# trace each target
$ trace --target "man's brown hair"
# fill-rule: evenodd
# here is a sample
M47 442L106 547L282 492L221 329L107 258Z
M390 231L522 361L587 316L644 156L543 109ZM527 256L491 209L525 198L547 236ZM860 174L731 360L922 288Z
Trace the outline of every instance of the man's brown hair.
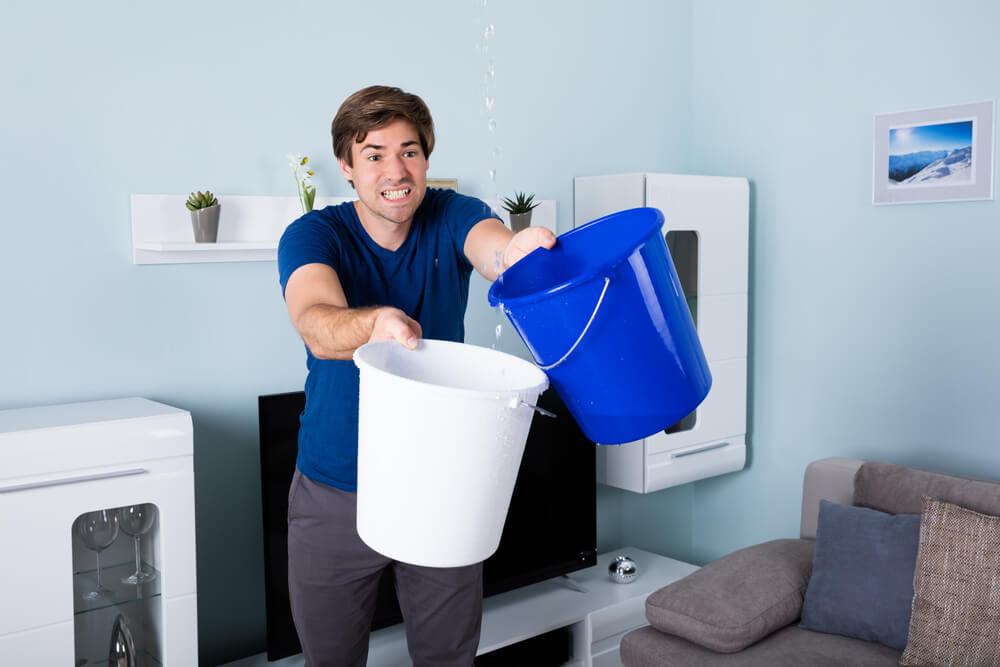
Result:
M420 97L395 87L377 85L365 88L353 94L343 102L332 123L331 130L334 155L352 167L351 144L363 142L369 132L379 129L399 119L408 120L417 130L425 158L429 158L434 146L434 131L432 118L429 109Z

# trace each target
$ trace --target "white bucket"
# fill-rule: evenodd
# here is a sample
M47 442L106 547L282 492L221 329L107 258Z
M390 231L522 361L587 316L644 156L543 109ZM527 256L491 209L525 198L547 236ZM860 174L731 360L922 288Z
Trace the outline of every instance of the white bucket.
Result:
M484 560L497 550L538 395L548 387L547 375L530 363L512 355L472 345L434 340L421 340L417 349L410 351L395 341L370 342L357 349L353 358L360 371L357 527L361 539L377 552L403 562L432 567L457 567Z

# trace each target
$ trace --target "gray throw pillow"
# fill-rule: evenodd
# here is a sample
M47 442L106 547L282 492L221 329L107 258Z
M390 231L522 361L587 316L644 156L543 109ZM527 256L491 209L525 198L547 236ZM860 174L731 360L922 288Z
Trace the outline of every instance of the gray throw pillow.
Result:
M820 506L812 574L805 596L800 626L807 629L877 642L902 651L906 644L913 597L913 579L919 543L920 514L891 515L867 508L841 505L822 500Z
M777 630L792 623L798 618L812 563L813 541L800 539L781 539L753 546L734 552L708 564L691 574L651 594L646 600L646 615L652 626L661 631L677 636L714 651L728 653L739 651Z

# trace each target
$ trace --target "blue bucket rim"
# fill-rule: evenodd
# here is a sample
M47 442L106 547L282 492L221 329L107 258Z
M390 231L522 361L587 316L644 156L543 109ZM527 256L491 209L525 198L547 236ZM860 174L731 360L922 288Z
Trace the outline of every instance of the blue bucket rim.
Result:
M565 290L570 289L598 278L603 278L613 269L626 260L655 232L662 228L664 217L663 212L654 207L637 207L612 213L579 226L559 236L557 242L584 232L590 228L609 219L630 215L647 216L652 223L648 230L642 234L636 234L636 243L629 250L618 253L610 259L595 265L570 279L546 289L533 293L501 300L496 294L498 286L502 286L502 274L490 287L488 294L489 306L506 305L516 306L536 302ZM548 252L547 248L538 248L519 261L523 262L538 252ZM504 273L515 269L520 262L507 269Z

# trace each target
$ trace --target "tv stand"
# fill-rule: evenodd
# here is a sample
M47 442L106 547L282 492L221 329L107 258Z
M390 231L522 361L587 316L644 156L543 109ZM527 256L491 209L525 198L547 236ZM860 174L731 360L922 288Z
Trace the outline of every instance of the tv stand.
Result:
M622 635L631 630L648 624L645 617L645 599L650 593L698 569L693 565L631 547L626 547L598 556L598 564L563 577L559 577L485 598L479 654L487 653L558 628L569 628L573 637L573 656L569 665L580 667L618 665L618 646ZM407 651L404 627L400 624L371 633L368 667L403 667L412 664ZM613 583L608 576L608 567L615 555L629 555L638 564L639 576L630 584ZM301 654L270 663L263 654L231 663L226 667L298 667L305 663ZM569 589L563 579L571 581L579 588Z
M588 589L583 586L567 575L562 575L558 577L551 579L551 583L563 586L571 590L584 594L588 593Z

